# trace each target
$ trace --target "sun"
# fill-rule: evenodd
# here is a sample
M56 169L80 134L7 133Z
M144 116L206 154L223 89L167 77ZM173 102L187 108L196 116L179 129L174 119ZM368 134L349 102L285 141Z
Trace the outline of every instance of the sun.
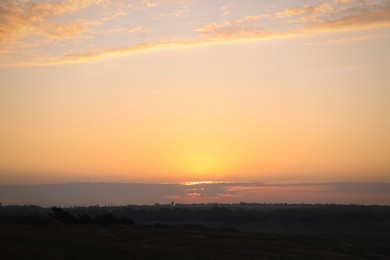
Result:
M189 173L197 175L206 175L211 173L217 170L218 166L218 162L215 158L204 154L200 154L200 155L193 156L190 158L188 158L188 165L187 165Z
M183 171L185 171L192 180L213 180L222 178L224 174L228 171L230 167L228 165L230 161L219 154L204 152L203 153L199 153L186 156L184 160Z
M232 149L225 143L216 141L218 137L212 136L199 136L195 135L183 140L182 145L176 147L175 151L172 155L172 168L174 168L177 173L181 175L180 178L184 181L207 181L224 180L234 172L237 167L237 154L232 152Z

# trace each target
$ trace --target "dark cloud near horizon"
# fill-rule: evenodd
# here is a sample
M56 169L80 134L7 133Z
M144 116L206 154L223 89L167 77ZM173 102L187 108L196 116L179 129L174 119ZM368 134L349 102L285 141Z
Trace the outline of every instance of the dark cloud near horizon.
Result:
M23 185L14 185L0 186L0 202L5 204L53 206L104 205L150 204L159 203L169 203L173 201L183 203L202 203L215 202L219 203L256 202L261 203L265 202L312 203L330 203L379 204L390 205L390 183L313 183L289 184L243 183L201 183L192 185L176 184L102 183L76 183L71 184Z

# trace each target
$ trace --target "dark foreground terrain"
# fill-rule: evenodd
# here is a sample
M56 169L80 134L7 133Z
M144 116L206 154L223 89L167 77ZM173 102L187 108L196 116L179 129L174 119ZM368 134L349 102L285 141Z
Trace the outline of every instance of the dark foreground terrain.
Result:
M174 206L83 207L60 209L61 208L20 207L14 206L0 207L0 259L390 259L390 207L368 206L352 206L322 205L310 206L294 205L251 206L233 205L209 205Z

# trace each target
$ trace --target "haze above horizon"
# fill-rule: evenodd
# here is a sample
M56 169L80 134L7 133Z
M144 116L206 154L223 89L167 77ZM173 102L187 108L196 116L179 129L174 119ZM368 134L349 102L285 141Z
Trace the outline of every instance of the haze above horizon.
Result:
M0 185L78 182L134 182L211 184L215 181L237 183L390 183L390 22L390 0L294 0L290 1L186 0L57 0L0 1Z

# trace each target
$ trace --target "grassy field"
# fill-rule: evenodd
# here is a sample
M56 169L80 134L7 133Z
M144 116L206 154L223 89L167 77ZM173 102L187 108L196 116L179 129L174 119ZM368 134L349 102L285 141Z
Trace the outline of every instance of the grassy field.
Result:
M259 227L250 231L246 231L229 228L229 224L224 224L225 228L217 228L210 225L198 225L180 224L176 221L172 221L167 224L134 224L129 221L121 224L122 219L113 215L99 215L89 218L90 223L77 223L83 217L73 218L74 223L64 223L64 216L42 214L49 209L43 209L40 215L35 210L33 214L0 214L0 259L390 259L390 252L388 226L388 221L383 221L383 216L374 212L378 223L372 218L367 218L371 221L359 221L354 224L356 228L342 228L348 224L338 221L328 222L325 227L323 222L315 223L290 223L294 228L282 228L286 223L271 221L262 222L263 227L273 223L274 227L264 228ZM213 223L223 226L219 220ZM251 224L258 225L259 221ZM309 227L317 224L316 228ZM227 215L232 212L228 210ZM369 226L364 227L364 223Z

